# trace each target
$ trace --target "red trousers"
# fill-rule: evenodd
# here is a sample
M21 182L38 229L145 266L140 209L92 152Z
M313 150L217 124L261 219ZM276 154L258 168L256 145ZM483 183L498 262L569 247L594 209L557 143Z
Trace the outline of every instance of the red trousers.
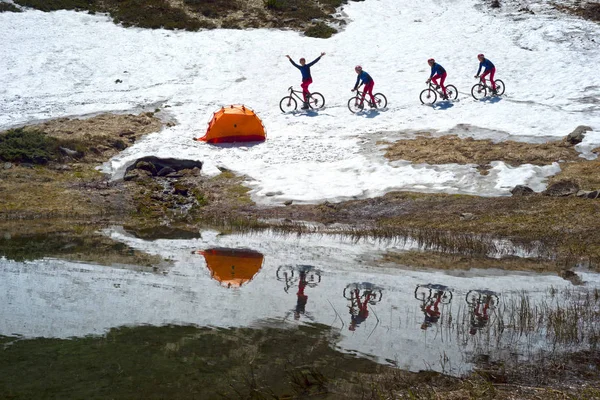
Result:
M375 104L376 102L376 100L372 93L374 86L374 81L369 82L371 83L365 84L361 101L361 103L363 102L366 94L369 94L371 99L371 102Z
M309 93L308 86L313 82L312 79L308 78L310 79L304 80L302 82L301 87L303 91L303 96L305 103L307 100L307 96Z
M491 82L491 85L493 89L496 89L496 85L494 81L495 69L495 68L490 69L492 70L486 70L480 77L484 84L485 82L485 78L488 74L490 75L489 78Z
M437 80L440 79L440 81L439 85L441 86L443 94L446 95L446 88L444 84L447 74L448 73L444 73L441 75L437 75L439 74L434 75L431 79L434 84L438 85L438 84Z

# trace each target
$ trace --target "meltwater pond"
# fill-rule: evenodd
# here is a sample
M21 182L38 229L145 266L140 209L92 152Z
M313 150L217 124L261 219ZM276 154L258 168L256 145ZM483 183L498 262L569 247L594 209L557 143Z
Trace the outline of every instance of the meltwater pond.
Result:
M224 235L214 231L201 231L197 238L148 240L139 238L119 228L105 230L103 234L134 249L162 257L164 261L153 270L125 265L105 266L50 258L21 262L0 258L0 336L23 338L68 338L104 335L113 328L169 325L220 328L260 328L275 324L293 329L304 326L326 326L337 333L329 345L337 351L415 371L429 369L458 375L470 371L481 354L490 360L501 360L505 357L528 359L542 352L576 351L589 345L588 332L598 332L598 320L575 320L579 330L573 338L558 334L555 326L544 321L566 301L598 313L600 274L579 272L585 285L576 287L556 275L494 270L460 270L450 271L418 270L382 263L381 256L389 251L403 251L414 246L411 242L355 241L324 235L283 236L270 233Z

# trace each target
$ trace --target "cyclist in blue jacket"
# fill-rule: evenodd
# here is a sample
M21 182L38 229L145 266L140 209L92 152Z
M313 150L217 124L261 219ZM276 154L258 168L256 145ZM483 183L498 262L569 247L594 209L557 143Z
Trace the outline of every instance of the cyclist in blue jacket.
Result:
M325 53L322 51L321 55L311 62L307 64L305 58L299 58L300 65L296 64L289 55L285 55L295 67L299 69L302 75L302 82L301 87L303 91L304 105L303 103L302 109L308 109L308 97L307 97L309 93L308 86L313 82L310 71L310 67L317 63Z
M363 91L361 102L361 106L364 102L364 99L366 94L368 93L371 99L371 107L377 108L376 100L373 94L374 81L370 75L365 71L364 72L360 65L355 66L355 71L358 75L355 86L351 91L354 92L363 84L365 85Z
M443 94L443 99L449 99L446 92L446 88L444 84L447 74L446 70L432 58L428 59L428 63L431 68L431 74L429 78L426 82L428 84L431 80L435 85L439 85L438 84L437 80L440 79L439 87L441 86Z
M496 94L496 85L494 81L494 77L496 69L493 63L489 60L485 58L484 54L480 54L477 56L480 63L479 68L475 77L476 78L480 78L483 84L485 84L485 78L489 73L489 78L491 83L492 91ZM483 67L485 71L480 77L480 73Z

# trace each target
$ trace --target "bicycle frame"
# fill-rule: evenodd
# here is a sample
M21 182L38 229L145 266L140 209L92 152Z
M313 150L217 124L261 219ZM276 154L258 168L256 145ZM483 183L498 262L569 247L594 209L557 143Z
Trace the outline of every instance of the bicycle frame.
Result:
M290 95L296 97L299 101L304 102L305 102L304 98L303 93L302 91L297 91L293 89L293 86L292 86L288 88ZM309 91L307 98L310 98L311 95ZM297 95L300 93L302 96Z

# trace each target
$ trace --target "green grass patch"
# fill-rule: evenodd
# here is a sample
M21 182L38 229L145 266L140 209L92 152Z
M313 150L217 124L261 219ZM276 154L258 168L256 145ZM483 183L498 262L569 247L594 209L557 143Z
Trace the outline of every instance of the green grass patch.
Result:
M134 26L144 28L156 29L160 28L169 29L182 29L191 31L195 31L204 27L200 21L187 15L183 9L173 7L165 0L107 0L104 5L116 23L121 23L124 27Z
M95 0L15 0L15 3L24 6L47 12L59 10L86 10L95 11L98 7L98 2Z
M333 28L322 22L319 22L307 29L304 33L306 36L318 38L330 38L333 34L337 33L337 29Z
M184 0L184 4L194 11L199 13L208 18L219 18L228 16L232 12L240 10L241 6L237 0Z
M14 5L9 3L0 3L0 13L5 12L21 12L21 10Z
M6 132L0 135L0 160L14 162L24 162L36 164L45 164L59 156L59 144L57 139L49 137L39 131L27 131L21 128L17 128Z

